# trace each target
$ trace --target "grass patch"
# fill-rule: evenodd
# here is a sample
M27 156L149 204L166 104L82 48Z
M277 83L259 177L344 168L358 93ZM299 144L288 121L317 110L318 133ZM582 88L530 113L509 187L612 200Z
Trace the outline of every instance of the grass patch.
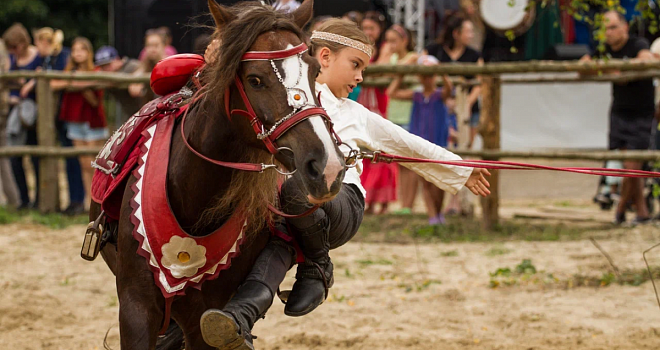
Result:
M484 255L491 257L509 254L513 250L500 246L495 246L497 247L493 247L484 253L486 254Z
M555 201L554 206L559 207L570 207L575 206L571 201L565 200L563 201L556 202Z
M459 255L457 250L452 250L448 251L442 252L441 251L440 256L445 257L455 257Z
M506 267L501 267L489 273L490 278L489 285L492 288L496 288L508 286L516 286L535 285L558 288L570 289L578 287L606 287L615 284L633 286L638 286L651 279L646 269L628 270L622 271L619 277L611 272L605 272L600 275L584 275L576 274L567 278L559 278L545 271L538 271L530 259L525 259L513 269ZM656 267L651 269L654 280L660 281L660 268Z
M443 283L439 280L427 279L421 282L407 283L401 283L397 285L397 287L402 289L407 293L414 292L421 292L429 288L431 285L435 284L439 284Z
M357 260L356 262L362 266L360 267L364 267L372 265L392 265L393 263L392 261L385 259L380 258L382 259L374 260L369 259L363 260Z
M605 287L614 284L633 286L639 286L645 282L650 281L648 270L644 269L640 269L636 270L626 270L620 272L620 277L617 277L613 272L606 272L599 276L591 276L575 275L570 279L565 282L566 287L569 288L581 286L598 287ZM657 284L660 280L660 268L650 269Z
M22 223L29 224L34 224L46 226L52 229L62 229L74 225L83 225L88 224L89 220L87 215L81 215L70 217L58 213L46 214L42 214L37 211L18 211L4 207L0 207L0 224Z
M611 229L610 225L599 224L572 226L560 223L541 223L528 220L518 219L502 221L494 230L485 230L478 219L456 217L448 218L446 225L428 225L427 217L423 215L400 216L396 215L381 215L379 216L365 216L355 240L365 242L412 243L414 239L435 242L494 242L511 240L544 241L578 240L583 238L583 233L598 230L606 230Z

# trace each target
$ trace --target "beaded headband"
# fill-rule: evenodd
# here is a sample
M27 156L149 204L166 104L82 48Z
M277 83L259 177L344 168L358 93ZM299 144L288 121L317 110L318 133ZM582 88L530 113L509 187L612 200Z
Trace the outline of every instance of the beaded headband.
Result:
M311 40L315 39L324 40L337 43L346 46L362 51L366 54L371 58L373 49L372 47L356 40L351 39L344 36L332 33L326 32L313 31L312 33Z

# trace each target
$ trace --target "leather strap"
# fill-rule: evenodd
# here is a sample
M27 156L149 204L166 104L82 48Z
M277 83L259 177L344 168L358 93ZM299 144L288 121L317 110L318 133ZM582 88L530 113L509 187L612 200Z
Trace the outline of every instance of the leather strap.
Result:
M322 117L325 121L329 121L331 119L327 115L324 109L317 107L305 109L297 113L289 119L283 123L278 126L272 134L268 137L271 141L275 141L290 129L299 123L313 116L317 115Z
M373 152L372 162L401 163L427 163L447 165L467 167L481 168L497 170L548 170L577 173L592 175L620 177L651 178L660 178L660 172L626 169L613 169L601 168L579 167L556 167L546 166L524 163L501 161L481 160L466 160L446 161L399 156L380 152Z
M213 164L221 166L238 170L249 171L261 172L265 169L263 164L249 163L240 163L226 162L215 160L205 156L193 148L189 143L185 134L184 129L186 119L188 114L189 108L187 108L182 118L181 125L181 134L183 141L187 148L197 156ZM190 106L188 104L186 107Z
M281 50L277 51L251 51L247 52L241 57L241 61L269 60L284 59L303 52L308 49L307 45L304 42L299 45L290 49Z

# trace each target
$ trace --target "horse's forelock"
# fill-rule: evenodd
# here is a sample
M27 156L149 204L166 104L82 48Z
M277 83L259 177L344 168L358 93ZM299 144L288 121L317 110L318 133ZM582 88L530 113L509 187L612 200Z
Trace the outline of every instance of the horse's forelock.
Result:
M221 105L223 101L224 90L230 86L240 67L242 55L247 52L261 34L271 31L286 30L294 33L302 39L301 31L286 14L274 10L269 6L254 2L244 2L231 7L230 10L236 14L238 18L225 26L216 36L221 42L214 64L207 69L209 88L211 95L217 98L216 102Z

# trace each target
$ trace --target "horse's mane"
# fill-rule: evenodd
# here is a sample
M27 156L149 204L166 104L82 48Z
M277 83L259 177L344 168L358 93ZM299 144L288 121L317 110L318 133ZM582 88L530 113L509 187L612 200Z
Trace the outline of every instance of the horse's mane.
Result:
M215 33L214 37L221 40L221 45L211 66L207 66L202 79L208 83L204 111L208 116L217 116L220 111L224 111L224 90L229 88L237 73L241 63L241 57L263 32L278 30L287 30L301 36L301 31L288 16L258 2L244 2L231 7L230 11L238 17L225 26L221 32ZM278 179L277 172L270 170L262 173L243 171L234 171L228 191L210 208L205 211L198 225L212 225L226 217L228 213L240 207L248 209L248 221L247 236L261 231L267 220L272 219L273 215L268 208L269 203L275 204L277 199ZM238 162L270 164L271 160L270 154L264 150L246 148L245 157Z
M215 56L214 64L205 70L206 81L213 82L209 87L210 95L216 97L219 103L223 103L224 90L229 87L238 71L241 63L241 57L250 47L261 33L270 31L285 30L293 32L302 38L301 30L296 25L289 16L284 13L275 11L272 7L256 2L246 1L233 6L228 9L238 18L228 24L220 31L215 33L214 38L220 39L221 45Z

